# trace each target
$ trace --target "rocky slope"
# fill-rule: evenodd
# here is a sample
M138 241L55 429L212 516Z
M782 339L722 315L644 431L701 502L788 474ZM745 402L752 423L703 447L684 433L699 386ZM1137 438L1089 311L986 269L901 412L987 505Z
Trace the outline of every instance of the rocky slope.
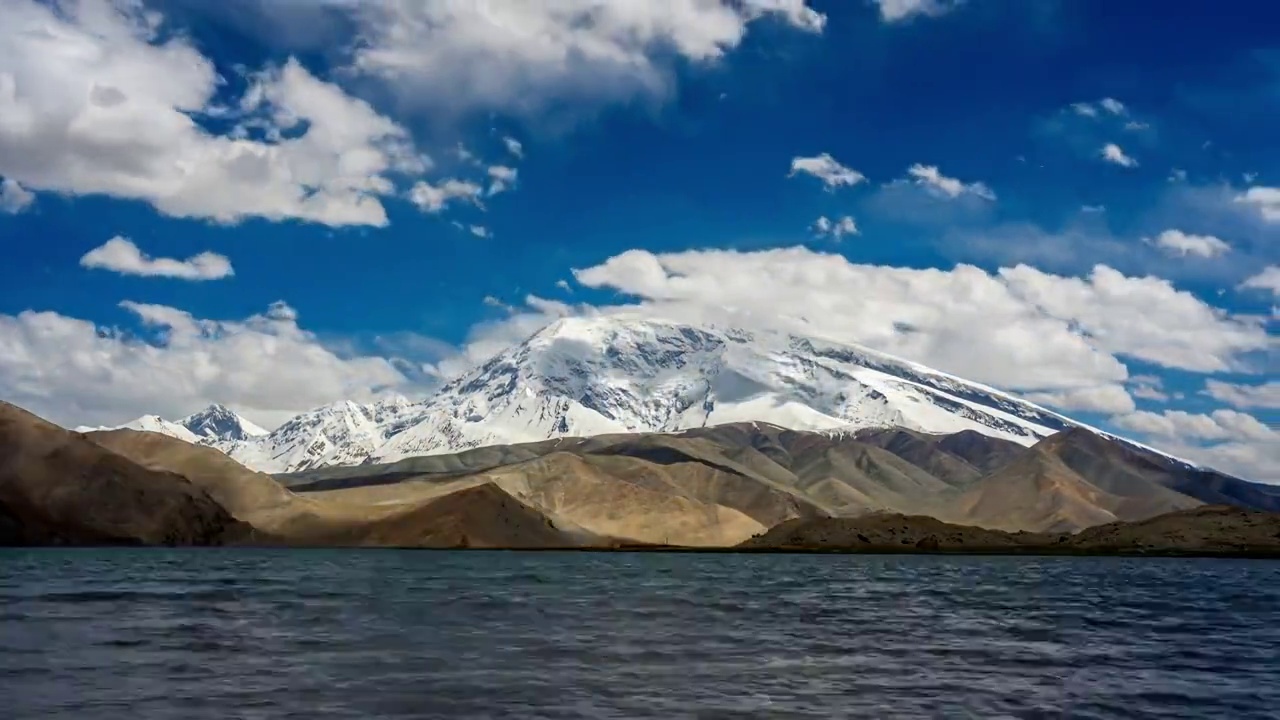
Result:
M491 482L555 520L599 533L658 543L714 545L755 532L739 515L765 529L792 518L854 517L878 513L926 514L953 523L998 529L1046 532L1070 531L1118 520L1132 521L1199 506L1202 501L1181 491L1193 470L1085 430L1063 431L1030 447L972 431L937 436L908 430L868 430L847 434L798 431L762 423L735 423L666 434L617 434L480 448L456 454L421 456L390 463L330 468L279 477L299 493L380 488L388 494L399 484L434 483L438 485ZM1241 497L1263 497L1262 506L1235 499L1233 504L1264 509L1273 498L1268 488L1236 481ZM679 498L679 513L672 505L655 514L665 522L642 521L647 508L656 508L659 497ZM641 501L640 490L657 494ZM706 505L716 506L713 524ZM1134 476L1135 462L1145 471Z
M127 544L160 545L215 545L240 535L246 528L205 492L178 474L146 468L106 449L78 433L68 431L7 403L0 402L0 545Z
M0 406L0 539L11 544L105 543L200 544L234 541L294 545L367 545L409 547L614 547L622 544L730 547L755 536L766 544L831 546L853 543L862 548L987 550L1031 544L1042 550L1053 533L1079 531L1079 551L1147 547L1210 548L1267 548L1275 514L1201 509L1201 501L1179 490L1195 483L1194 471L1085 430L1064 430L1029 447L973 431L936 436L906 429L870 429L849 433L799 431L757 422L700 427L676 433L627 433L484 447L455 454L420 456L389 464L334 467L280 478L251 471L213 448L150 432L123 430L82 434L65 431L11 406ZM1255 497L1271 503L1272 491L1237 481L1207 488L1214 496L1230 489L1238 506ZM799 528L801 541L777 539ZM1222 528L1253 538L1232 540ZM1005 537L1003 530L1031 531Z

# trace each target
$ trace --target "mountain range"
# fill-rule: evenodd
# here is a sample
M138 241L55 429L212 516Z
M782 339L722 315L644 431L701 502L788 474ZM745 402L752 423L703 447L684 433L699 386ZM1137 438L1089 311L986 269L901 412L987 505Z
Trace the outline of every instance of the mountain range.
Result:
M120 428L61 428L7 405L9 457L0 474L0 530L19 538L101 539L122 536L138 542L211 536L305 545L388 545L466 547L614 547L627 544L733 547L789 522L825 534L823 519L847 520L870 532L875 517L922 517L991 532L1074 533L1085 528L1190 513L1200 524L1220 515L1193 513L1207 505L1280 512L1280 488L1247 482L1109 435L1001 391L856 346L779 333L668 322L648 317L603 316L559 320L418 401L388 396L371 403L339 402L298 415L269 432L219 404L174 422L147 415ZM99 522L93 507L120 507L120 522Z
M1056 432L1085 425L999 390L858 346L782 333L670 322L647 317L612 315L561 319L418 401L394 395L369 404L341 401L300 414L269 433L219 404L176 422L148 415L118 427L156 432L215 447L250 468L267 473L290 473L337 465L392 462L407 457L451 453L484 446L619 433L672 432L738 422L764 422L796 430L847 433L861 429L894 427L933 434L973 431L1028 447ZM1134 449L1148 449L1126 440Z
M156 432L125 429L83 433L66 430L0 401L0 544L250 544L336 546L552 548L685 547L801 547L864 550L907 549L1139 552L1280 554L1280 490L1197 469L1079 427L1061 431L1028 446L973 430L935 435L901 428L872 428L840 433L795 430L757 421L728 423L670 433L620 433L481 447L457 453L409 457L392 463L366 463L272 476L245 467L216 448ZM1082 531L1100 526L1112 529L1086 537Z

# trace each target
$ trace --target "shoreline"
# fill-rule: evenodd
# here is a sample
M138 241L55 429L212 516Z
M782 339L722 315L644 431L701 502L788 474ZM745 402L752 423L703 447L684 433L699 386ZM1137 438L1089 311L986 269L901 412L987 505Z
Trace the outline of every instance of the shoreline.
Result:
M825 548L790 546L763 548L739 547L638 546L610 547L437 547L380 545L376 546L236 544L209 546L176 545L170 546L120 544L69 545L0 546L0 552L12 550L100 550L104 549L230 551L243 550L280 552L311 551L373 551L532 553L690 554L781 555L951 556L1000 557L1108 557L1131 558L1182 558L1280 560L1280 549L1248 547L1239 550L1209 549L1199 550L1175 548L1096 549L1035 547L1021 548L1000 547L990 548L941 549L895 548L891 546L877 546L864 548Z

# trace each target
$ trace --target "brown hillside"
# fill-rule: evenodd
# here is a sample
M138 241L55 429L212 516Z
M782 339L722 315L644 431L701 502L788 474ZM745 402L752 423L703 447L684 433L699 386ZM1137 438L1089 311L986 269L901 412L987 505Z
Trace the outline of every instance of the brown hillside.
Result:
M148 469L106 449L78 433L70 432L8 403L0 402L0 544L17 545L84 544L213 545L246 530L225 508L181 475Z

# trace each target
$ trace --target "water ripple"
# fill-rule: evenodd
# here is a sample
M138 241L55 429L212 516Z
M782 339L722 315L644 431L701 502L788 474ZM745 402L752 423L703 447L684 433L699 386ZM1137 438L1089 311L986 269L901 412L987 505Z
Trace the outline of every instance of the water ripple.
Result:
M1280 705L1280 563L1247 561L1151 559L879 557L437 552L133 550L0 551L0 691L7 717L20 718L503 718L981 717L986 718L1271 718Z

